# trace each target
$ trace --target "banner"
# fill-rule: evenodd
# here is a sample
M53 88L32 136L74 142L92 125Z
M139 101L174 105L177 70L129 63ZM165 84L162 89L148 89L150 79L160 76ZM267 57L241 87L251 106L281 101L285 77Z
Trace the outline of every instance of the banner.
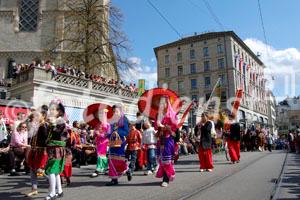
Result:
M145 79L139 79L138 82L138 95L141 96L145 91Z

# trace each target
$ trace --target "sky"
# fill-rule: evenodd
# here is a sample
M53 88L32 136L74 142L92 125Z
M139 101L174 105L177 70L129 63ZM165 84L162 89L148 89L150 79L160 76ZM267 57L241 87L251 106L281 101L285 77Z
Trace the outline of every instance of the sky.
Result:
M150 0L175 28L182 37L193 35L195 32L200 33L211 31L226 31L233 30L253 51L261 53L261 60L265 63L266 67L265 73L268 79L268 86L279 99L288 96L300 96L300 28L298 20L300 17L300 0L260 0L263 19L266 36L266 41L264 37L257 0ZM136 81L136 73L138 73L138 77L146 79L146 88L156 87L156 61L153 48L180 39L178 35L159 15L150 5L146 0L112 0L112 3L120 9L124 16L122 29L127 35L131 50L129 54L129 60L135 65L136 70L122 76L132 81ZM216 21L205 5L204 1L208 2L215 16L217 16L219 22Z

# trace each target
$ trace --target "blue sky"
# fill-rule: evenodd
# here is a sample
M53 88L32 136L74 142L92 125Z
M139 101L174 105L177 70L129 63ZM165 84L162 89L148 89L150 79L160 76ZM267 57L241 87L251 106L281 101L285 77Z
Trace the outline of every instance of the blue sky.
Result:
M300 95L299 81L300 77L300 42L299 38L300 32L300 28L298 20L300 17L299 7L300 9L300 0L260 0L265 27L267 39L269 46L268 56L265 51L266 47L260 19L257 0L205 0L209 2L213 10L226 30L233 30L256 52L257 48L263 54L261 58L269 68L273 71L279 68L296 70L295 74L298 81L296 87L288 90L278 83L283 81L284 77L278 76L275 80L273 90L276 95ZM153 49L155 47L179 39L179 37L147 2L147 0L112 0L113 4L120 8L124 15L123 29L129 38L132 51L130 52L133 62L143 71L147 71L150 75L148 87L154 87L153 80L156 70L156 64ZM200 33L206 31L221 31L223 30L213 19L202 0L151 0L152 3L162 12L178 31L181 35L186 36L191 35L195 32ZM295 78L291 77L292 81Z

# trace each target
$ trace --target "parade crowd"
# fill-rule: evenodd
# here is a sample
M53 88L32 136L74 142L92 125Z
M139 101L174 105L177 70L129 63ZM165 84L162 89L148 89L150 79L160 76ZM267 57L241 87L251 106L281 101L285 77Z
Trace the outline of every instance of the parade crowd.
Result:
M60 65L56 65L49 60L45 61L37 60L33 59L31 64L16 64L13 69L13 75L14 79L16 77L22 72L35 67L38 68L44 69L48 72L52 74L52 78L53 78L59 73L65 74L82 79L86 79L99 83L124 89L129 90L132 92L136 92L137 88L135 83L131 83L128 85L123 82L124 81L119 81L112 79L108 79L102 76L91 74L86 73L86 72L78 67L74 66Z
M240 150L247 151L263 151L267 148L270 152L275 148L289 148L291 152L300 151L300 140L299 133L291 131L287 138L276 139L264 129L252 126L248 130L243 130L232 114L228 114L228 119L225 124L221 119L223 114L221 112L218 120L214 120L207 112L203 112L200 120L192 131L183 128L179 130L177 115L172 109L168 98L158 106L164 107L163 112L157 114L157 120L153 121L138 113L136 122L130 122L125 116L121 105L112 106L113 117L109 122L107 118L108 109L97 110L97 117L98 123L92 125L88 123L80 123L75 120L71 126L65 116L65 108L59 100L53 100L49 106L45 105L38 109L32 109L28 116L22 113L18 113L18 118L11 127L7 127L2 118L2 113L0 113L0 145L1 173L8 171L11 176L18 176L22 172L30 175L31 179L32 189L26 196L32 196L38 194L38 185L37 181L39 176L47 177L49 182L49 193L46 199L53 199L63 197L62 184L71 185L72 167L78 167L92 163L96 163L96 170L90 174L92 178L101 175L108 175L111 179L107 186L118 185L118 180L123 174L127 175L128 181L131 181L136 170L144 170L144 175L156 174L156 178L162 178L161 186L166 187L175 177L174 163L178 160L179 155L198 154L200 165L200 172L213 172L213 152L222 149L227 142L231 163L240 163Z

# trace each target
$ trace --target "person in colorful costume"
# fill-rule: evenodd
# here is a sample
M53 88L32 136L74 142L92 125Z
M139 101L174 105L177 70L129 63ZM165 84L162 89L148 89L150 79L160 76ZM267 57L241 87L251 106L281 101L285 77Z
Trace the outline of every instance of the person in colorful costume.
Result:
M107 135L110 131L110 125L107 121L106 112L108 112L109 111L105 109L101 111L104 113L102 115L104 116L98 116L102 118L102 120L100 120L100 125L97 125L99 126L95 128L95 136L96 134L95 140L97 156L97 161L96 170L92 175L92 177L97 177L100 173L104 173L107 171L108 167L108 159L106 153L107 155L107 149L109 142L109 138L108 140Z
M48 196L44 199L50 200L62 197L63 195L60 173L62 173L64 169L65 161L65 148L66 144L65 140L66 130L66 124L63 118L65 114L65 109L61 102L57 101L52 101L49 107L50 109L50 115L49 133L47 141L47 145L48 161L46 166L45 171L48 176L50 186ZM56 191L57 188L57 193Z
M31 178L32 190L31 192L26 195L26 196L30 197L38 194L37 185L37 177L38 175L42 175L44 174L44 170L48 160L48 157L46 147L47 147L46 142L48 135L48 124L46 123L47 113L46 111L42 111L40 115L39 116L39 121L40 123L36 134L35 132L31 140L31 149L28 156L28 165L30 169Z
M66 139L66 145L65 149L66 153L65 163L63 172L60 175L60 176L65 178L66 180L66 184L68 187L71 183L72 171L72 158L73 160L72 152L72 148L75 144L75 137L71 127L72 126L66 125L66 130L67 135L65 135ZM62 183L65 183L62 178Z
M127 137L126 136L127 147L128 157L130 162L129 166L129 170L127 171L127 175L128 181L131 181L132 179L133 172L135 171L136 167L137 158L138 152L140 149L142 138L141 132L137 129L136 130L135 124L131 124L130 127L130 131Z
M230 127L230 131L228 139L227 138L229 154L231 159L232 164L234 164L240 162L240 141L241 137L240 130L240 124L234 120L236 118L232 115L229 115L229 117L230 123L229 121Z
M159 108L158 116L156 122L155 127L158 131L157 154L159 166L156 176L158 178L163 178L161 186L164 187L168 187L169 181L173 181L175 177L174 161L175 151L175 145L174 138L176 134L178 121L177 117L176 112L174 112L168 97L161 97Z
M113 108L114 115L112 120L110 133L108 135L109 140L110 138L109 144L110 148L109 149L108 159L109 165L109 174L108 174L112 181L106 184L108 186L118 185L118 178L122 176L128 169L127 163L126 163L125 159L125 155L126 137L129 133L129 123L123 112L123 109L121 105L114 105Z
M200 166L200 172L202 172L205 170L212 173L213 169L212 149L212 137L211 133L212 127L212 123L208 118L208 113L204 112L201 116L201 120L196 126L194 130L195 135L198 137L200 136L200 142L198 154L199 158Z

